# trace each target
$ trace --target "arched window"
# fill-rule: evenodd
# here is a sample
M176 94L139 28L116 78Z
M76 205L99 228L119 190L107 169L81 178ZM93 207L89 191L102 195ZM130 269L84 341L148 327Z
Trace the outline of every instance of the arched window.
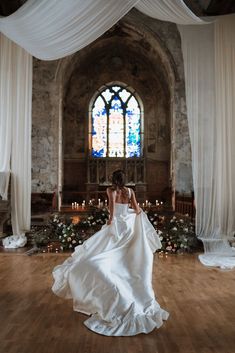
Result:
M128 88L117 85L108 85L104 87L96 98L92 106L91 113L91 157L124 157L128 158L133 157L140 157L142 154L142 145L141 140L142 132L141 110L140 105L134 93L131 92Z

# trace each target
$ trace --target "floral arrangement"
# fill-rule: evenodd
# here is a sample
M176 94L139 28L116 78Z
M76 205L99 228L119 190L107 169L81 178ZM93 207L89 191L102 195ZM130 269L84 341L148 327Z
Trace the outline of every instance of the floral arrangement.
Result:
M174 253L191 252L195 251L199 249L201 245L195 233L195 226L188 215L183 216L169 215L160 215L150 210L147 213L148 218L156 230L162 243L162 247L161 252L170 253Z
M91 215L77 223L73 223L70 218L69 220L56 214L51 217L48 221L47 225L42 227L36 227L32 228L33 240L36 246L42 247L54 242L60 242L60 250L73 250L76 246L80 245L93 234L100 229L103 224L105 224L108 217L108 213L107 209L98 209L94 208Z
M60 250L72 250L77 246L82 244L87 239L100 229L106 222L109 216L107 208L99 208L93 207L91 210L91 214L85 218L75 222L55 214L48 220L48 224L46 226L34 228L32 232L35 245L42 247L54 242L58 242ZM180 216L165 214L163 212L157 213L151 209L145 211L150 221L156 230L162 243L162 249L159 251L166 253L173 253L192 252L200 248L200 243L196 236L194 224L188 216Z

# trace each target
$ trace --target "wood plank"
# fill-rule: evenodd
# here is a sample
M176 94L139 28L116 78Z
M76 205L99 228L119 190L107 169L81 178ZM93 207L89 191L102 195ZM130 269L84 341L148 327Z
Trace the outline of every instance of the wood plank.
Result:
M13 252L7 253L1 252L0 257L0 353L110 353L221 353L235 353L235 307L234 294L235 290L234 271L222 271L218 269L208 269L200 264L196 255L171 255L167 257L159 258L156 254L154 262L153 284L159 303L170 312L170 317L163 327L147 335L142 334L134 337L107 337L96 334L88 330L83 323L87 316L72 311L72 301L58 298L51 291L52 278L51 273L54 266L61 263L69 254L41 254L29 257L18 252L16 257Z

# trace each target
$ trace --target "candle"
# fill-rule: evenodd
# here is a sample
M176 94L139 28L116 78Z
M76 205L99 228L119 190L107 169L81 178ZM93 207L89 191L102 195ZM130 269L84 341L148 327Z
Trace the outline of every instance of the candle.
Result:
M74 209L74 203L72 203L72 209Z
M148 200L145 201L147 207L148 204Z

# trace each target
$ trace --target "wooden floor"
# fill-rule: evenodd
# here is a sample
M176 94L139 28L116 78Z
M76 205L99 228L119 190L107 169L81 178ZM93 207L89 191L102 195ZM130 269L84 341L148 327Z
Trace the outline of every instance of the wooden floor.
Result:
M161 306L170 312L170 316L167 322L159 329L147 335L142 334L134 337L107 337L96 334L88 330L83 324L86 316L72 311L72 302L57 298L50 290L52 282L51 273L54 266L61 263L67 256L59 254L40 254L29 257L19 252L0 253L0 353L7 353L151 353L235 353L235 271L224 271L203 267L199 262L196 255L169 256L164 258L155 257L153 281L155 291Z

